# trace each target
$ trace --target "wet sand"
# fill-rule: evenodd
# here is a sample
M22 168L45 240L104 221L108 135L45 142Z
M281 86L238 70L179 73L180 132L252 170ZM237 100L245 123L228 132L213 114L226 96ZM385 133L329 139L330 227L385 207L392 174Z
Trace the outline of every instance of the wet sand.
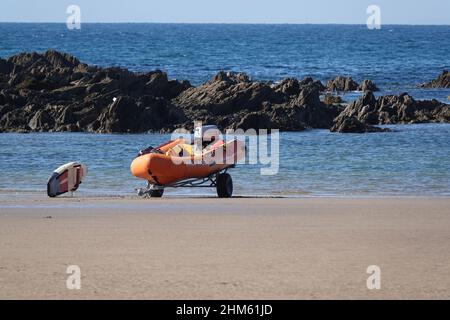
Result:
M434 299L450 298L450 198L361 198L237 199L194 198L190 199L170 198L142 200L132 198L74 199L16 198L0 201L0 298L85 299L97 298L102 299L304 299L413 299L417 298ZM68 265L79 265L81 272L81 290L69 290L66 286ZM368 290L366 281L369 276L366 271L371 264L381 268L381 290Z

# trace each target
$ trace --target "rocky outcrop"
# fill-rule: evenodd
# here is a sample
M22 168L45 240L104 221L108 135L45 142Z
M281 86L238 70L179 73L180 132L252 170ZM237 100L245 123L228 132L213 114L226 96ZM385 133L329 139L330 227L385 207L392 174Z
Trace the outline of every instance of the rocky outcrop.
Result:
M13 70L14 66L11 62L8 61L1 58L0 59L0 76L8 74Z
M341 96L329 94L325 94L323 98L323 102L328 106L336 104L340 104L344 102Z
M6 60L0 60L0 131L75 131L100 132L132 132L165 131L180 127L191 128L193 119L217 124L221 129L230 128L278 128L282 130L302 130L306 128L329 128L334 118L343 108L339 106L328 106L320 101L319 95L325 88L320 81L314 81L311 77L301 80L290 78L275 84L253 81L246 74L220 72L209 81L194 88L186 81L169 80L166 74L158 70L146 73L135 73L117 67L105 68L90 66L82 63L72 56L54 51L48 51L42 54L36 53L25 53L14 56Z
M349 123L355 123L354 119L366 125L386 124L409 123L440 122L450 122L450 106L442 103L436 100L426 101L415 101L412 97L405 93L398 96L393 95L389 96L381 96L377 100L371 91L366 91L361 98L349 105L334 121L333 131L338 131L346 121Z
M36 112L29 122L28 125L32 130L37 131L48 131L52 129L55 123L55 121L53 117L51 117L47 110L43 109L44 110L41 109Z
M296 96L300 94L301 90L307 87L314 87L317 91L321 92L326 90L326 87L318 80L314 81L311 77L307 77L300 81L300 80L293 78L288 78L283 80L274 86L273 85L273 89L277 92L281 92L288 95L292 96Z
M371 132L377 130L373 125L384 124L439 121L449 122L449 107L437 101L416 101L406 94L398 96L386 96L376 99L370 89L375 90L376 86L368 79L359 85L350 78L339 77L327 83L327 87L309 77L302 79L288 78L276 83L253 81L244 73L220 72L204 84L194 87L187 81L169 80L165 73L158 70L145 73L136 73L117 67L103 68L87 65L67 54L50 50L44 53L22 53L5 60L0 58L0 132L63 131L102 132L165 132L181 127L191 129L195 119L214 124L220 128L265 129L275 128L286 131L296 131L312 128L331 129L338 132ZM321 94L328 89L341 91L358 90L366 91L361 98L345 107L339 97L326 94L321 102Z
M360 85L350 77L339 76L334 79L328 81L326 87L327 91L347 92L348 91L362 91L362 92L370 90L371 91L379 91L378 87L370 80L363 80Z
M368 79L364 80L363 80L361 84L359 85L357 90L360 91L364 92L367 91L373 91L371 92L379 91L379 88L370 80L366 80Z
M171 104L171 99L192 86L186 81L181 82L168 79L166 74L158 70L146 73L135 73L119 68L100 68L86 65L70 55L50 50L42 54L36 53L21 53L6 60L0 59L0 131L77 131L100 132L131 132L164 131L172 129L178 124L186 121L183 111Z
M450 88L450 73L448 70L444 70L438 77L438 78L429 82L419 85L420 87L425 88Z
M339 76L334 79L328 81L326 85L326 88L330 91L342 91L340 92L349 91L354 91L358 90L359 85L351 77L347 77Z
M132 133L154 131L168 131L172 125L180 123L186 120L184 114L178 109L163 99L152 96L145 96L138 98L124 97L122 96L114 100L107 108L105 108L98 118L95 131L102 132L123 132Z
M339 117L335 122L333 126L330 130L331 132L348 133L363 133L384 132L389 132L392 130L385 128L381 128L365 124L359 120L355 117Z
M213 115L229 115L240 111L244 109L248 111L255 111L261 108L264 102L282 103L284 94L276 92L266 83L256 82L250 81L247 75L239 73L230 73L220 72L214 78L200 86L188 89L181 93L175 100L176 104L184 109L188 110L192 113L203 113L197 110Z
M334 118L340 111L339 107L329 107L320 101L320 91L324 88L321 83L310 78L306 78L300 81L296 79L286 79L275 85L263 82L251 81L247 75L239 73L230 73L220 72L209 81L197 87L193 87L184 91L172 101L177 106L184 111L189 119L198 119L207 122L215 123L224 128L238 128L247 129L251 127L255 129L266 128L279 128L286 131L295 131L307 128L329 128Z

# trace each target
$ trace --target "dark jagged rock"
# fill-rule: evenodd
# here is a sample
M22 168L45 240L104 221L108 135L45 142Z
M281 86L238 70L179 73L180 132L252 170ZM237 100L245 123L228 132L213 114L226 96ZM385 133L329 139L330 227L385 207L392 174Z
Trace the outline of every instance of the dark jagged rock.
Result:
M416 101L407 95L381 97L376 100L371 91L366 91L362 97L345 108L340 100L325 96L324 102L320 100L320 94L327 89L321 82L308 77L302 80L287 78L276 84L251 80L245 73L220 72L209 81L193 88L188 81L169 80L166 73L158 70L145 73L135 73L119 67L101 68L84 64L74 57L67 54L50 50L44 53L22 53L7 59L0 59L0 132L59 131L105 132L166 132L180 127L191 128L194 119L218 125L220 129L233 128L250 129L278 129L286 131L296 131L312 128L334 129L345 132L354 130L367 132L375 130L371 125L405 122L449 121L449 106L436 101ZM338 77L327 84L328 89L343 91L358 90L358 85L350 78ZM361 90L375 89L373 83L367 80L359 86Z
M205 111L209 114L216 115L223 115L232 114L242 110L255 111L260 109L264 102L280 103L283 102L283 93L275 92L267 83L255 82L250 81L247 75L239 73L231 73L219 72L213 79L197 87L190 88L182 92L174 101L174 103L184 109L191 111L191 114L195 114L197 110Z
M363 80L361 84L359 86L357 90L360 91L364 92L367 91L373 91L371 92L379 91L379 88L370 80L366 80L368 79L364 80Z
M5 60L0 58L0 131L81 131L104 132L138 132L167 130L186 120L183 111L172 105L170 100L191 86L187 81L168 80L167 75L159 70L147 73L135 73L116 67L102 69L84 64L74 57L67 54L50 50L42 54L36 53L22 53ZM121 97L116 104L112 103L113 97Z
M65 53L61 53L53 50L49 50L44 53L44 58L55 68L74 68L78 67L81 63L78 59L70 55Z
M52 129L55 123L55 121L45 109L42 109L37 111L31 119L28 124L31 130L36 131L48 131Z
M329 106L320 101L320 94L316 87L312 86L303 89L299 96L290 103L296 111L294 117L308 127L313 128L328 129L332 126L334 118L338 116L343 109L340 105L336 106L335 105Z
M426 101L415 101L412 97L405 93L398 96L383 96L376 99L371 91L366 91L361 98L349 105L335 120L334 129L337 125L344 123L345 119L354 118L366 125L386 124L409 123L438 122L450 122L450 106L442 103L436 100Z
M307 77L300 81L294 78L288 78L283 80L272 88L277 92L280 92L287 95L294 96L298 96L303 89L307 87L313 87L317 89L317 90L321 92L326 90L326 88L320 81L316 81L309 77Z
M5 132L10 131L21 132L25 132L31 130L28 126L28 121L29 123L30 117L31 112L25 108L17 108L5 113L0 120L0 129Z
M317 91L322 92L326 90L326 88L322 83L322 82L318 80L314 80L314 79L310 77L307 77L300 81L300 84L302 88L302 89L308 87L314 87Z
M273 85L273 89L277 92L280 92L285 95L295 96L299 94L301 90L301 86L300 81L294 78L287 78L282 81L274 86Z
M330 130L331 132L348 133L362 133L385 132L389 132L390 130L385 128L381 128L369 125L366 124L360 121L355 117L343 117L338 119Z
M340 115L340 117L347 117L349 118L354 117L360 121L370 124L374 125L379 123L378 117L376 109L376 102L377 102L375 97L371 91L366 91L358 100L353 102L345 108L345 109Z
M420 87L427 88L450 88L450 73L448 70L444 70L438 77L438 78L427 83L426 83L419 85Z
M344 102L341 97L341 96L329 94L326 94L323 99L323 103L328 106L330 106L336 104L340 104Z
M71 72L84 72L89 68L86 64L82 64L78 59L68 54L58 52L53 50L49 50L42 54L34 52L30 53L23 53L13 56L8 59L8 62L14 65L13 73L16 74L23 70L28 70L34 73L41 73L45 71L62 72L68 71Z
M156 98L149 96L136 99L129 97L119 97L106 108L98 118L98 127L95 131L104 132L127 132L131 133L153 131L159 130L165 127L169 127L174 123L179 123L185 121L184 114L172 106L168 104L166 100Z
M215 123L222 127L237 128L249 128L250 124L255 125L254 129L267 128L277 128L288 131L301 130L308 128L329 128L340 110L336 107L330 108L320 101L320 91L324 89L321 83L310 78L306 78L301 81L292 78L286 79L275 85L269 85L268 83L251 81L246 74L220 72L209 81L197 87L186 89L172 102L185 111L189 119L198 119Z
M8 74L13 71L14 65L10 62L1 58L0 59L0 75L3 74Z
M370 80L367 79L362 81L360 85L350 77L339 76L334 79L328 81L326 87L330 91L344 92L351 91L379 91L378 87Z
M268 129L277 128L272 121L268 114L261 112L252 112L247 114L239 121L240 122L236 125L236 129L243 129L243 130L264 128Z
M351 77L347 77L339 76L334 79L328 81L326 85L327 89L330 91L342 91L340 92L349 91L354 91L358 90L359 85Z

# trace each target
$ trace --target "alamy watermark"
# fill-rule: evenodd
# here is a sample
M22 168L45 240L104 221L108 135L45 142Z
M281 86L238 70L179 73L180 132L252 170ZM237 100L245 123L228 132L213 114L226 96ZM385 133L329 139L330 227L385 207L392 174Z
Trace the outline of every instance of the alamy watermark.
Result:
M71 265L67 267L66 272L69 276L66 281L66 285L67 289L72 290L80 290L81 288L81 270L79 266L77 265Z
M377 29L377 30L381 29L381 8L377 5L371 5L367 8L366 12L369 16L366 23L369 30L373 30Z
M81 8L77 5L69 5L66 10L66 13L70 16L68 16L66 21L66 25L69 30L77 30L81 29Z
M173 163L177 165L183 164L188 165L196 165L200 164L215 165L229 165L242 164L261 165L260 174L266 176L272 176L278 174L280 161L279 160L280 138L278 129L271 129L270 132L266 129L249 129L245 130L241 129L234 130L229 128L224 134L214 126L202 126L201 122L195 122L194 126L195 128L193 133L185 129L178 129L173 132L171 136L171 141L177 141L176 145L168 151L166 155L170 156Z
M370 275L367 279L366 283L367 287L367 289L372 290L380 290L381 288L381 268L376 265L372 265L367 268L366 272Z

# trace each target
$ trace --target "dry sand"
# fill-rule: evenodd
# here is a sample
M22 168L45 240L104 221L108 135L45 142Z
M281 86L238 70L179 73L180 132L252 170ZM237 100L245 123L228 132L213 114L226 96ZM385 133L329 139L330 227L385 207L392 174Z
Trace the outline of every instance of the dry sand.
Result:
M417 298L450 298L450 199L386 198L351 199L347 198L259 199L186 199L170 198L146 200L113 198L109 199L37 199L0 200L0 299L20 298L69 299L103 298L198 299L301 299L336 298L340 299ZM66 285L66 267L77 264L81 269L81 290L67 290ZM366 285L368 265L378 265L381 269L381 290L368 290Z

